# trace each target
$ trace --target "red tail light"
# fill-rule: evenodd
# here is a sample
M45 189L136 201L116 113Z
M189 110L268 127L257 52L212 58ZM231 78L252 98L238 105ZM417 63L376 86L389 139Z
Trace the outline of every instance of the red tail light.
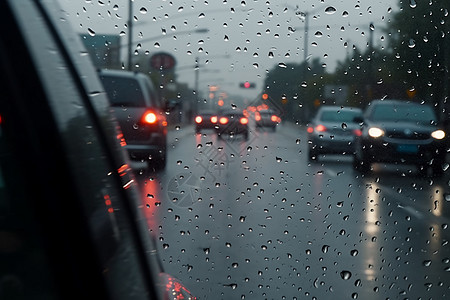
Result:
M248 124L248 119L244 117L243 116L240 120L240 123L244 125Z
M195 122L198 124L200 124L203 120L201 116L197 116L195 119Z
M362 131L360 129L357 129L353 130L355 136L362 136Z
M154 112L150 111L149 111L145 113L143 117L143 122L147 124L154 124L156 123L158 119L156 114Z
M321 125L317 125L315 129L315 130L319 132L323 132L327 130L325 126L320 124Z
M276 115L272 115L271 117L271 121L274 122L278 122L278 117Z
M210 119L211 123L217 123L218 119L217 116L212 116Z
M255 119L256 121L260 121L261 119L261 117L259 113L256 113L255 115Z
M314 131L313 127L308 127L307 130L308 133L313 133Z
M219 123L223 125L227 124L228 122L228 118L226 117L222 117L219 119Z

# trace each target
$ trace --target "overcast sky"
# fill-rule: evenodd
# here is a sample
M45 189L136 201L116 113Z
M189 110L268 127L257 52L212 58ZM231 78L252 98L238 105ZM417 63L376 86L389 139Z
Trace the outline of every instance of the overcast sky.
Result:
M282 67L288 63L301 63L304 58L305 18L300 12L309 12L308 49L308 57L320 58L328 72L332 72L338 60L343 60L353 44L363 48L369 40L369 23L374 23L374 46L384 47L386 42L382 28L386 27L393 14L397 10L398 0L309 0L292 1L238 0L181 1L155 0L134 0L133 4L134 26L133 40L135 45L142 44L140 51L151 53L164 51L176 56L179 81L185 82L194 88L194 70L188 66L193 66L197 56L201 65L200 80L200 90L206 90L208 85L219 84L222 89L232 94L240 93L252 99L260 91L267 72L275 66ZM127 40L128 0L59 0L76 30L81 33L102 34L122 34L124 44ZM239 89L239 83L246 80L256 82L258 89L247 91ZM208 33L197 33L188 34L184 32L208 28ZM141 42L150 39L150 42ZM346 41L350 46L346 47Z

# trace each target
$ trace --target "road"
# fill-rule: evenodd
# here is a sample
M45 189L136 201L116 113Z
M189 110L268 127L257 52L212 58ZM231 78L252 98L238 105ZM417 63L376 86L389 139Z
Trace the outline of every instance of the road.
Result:
M364 177L352 169L352 158L343 156L321 157L318 162L309 163L306 154L307 139L304 127L287 123L278 125L277 132L252 130L249 141L237 137L220 140L211 132L195 135L192 126L183 126L169 133L168 163L165 170L154 174L143 173L137 176L147 210L147 218L152 234L156 236L165 271L177 277L200 299L439 299L450 298L450 257L449 238L450 202L447 171L443 178L423 178L416 174L414 167L374 165L374 172Z

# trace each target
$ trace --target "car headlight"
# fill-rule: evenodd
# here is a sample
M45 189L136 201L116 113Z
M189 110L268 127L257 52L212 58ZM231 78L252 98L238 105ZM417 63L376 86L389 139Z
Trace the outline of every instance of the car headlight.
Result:
M382 136L383 134L384 136L384 131L382 129L375 127L371 127L368 131L369 136L374 137L372 138L377 138Z
M441 140L442 139L445 137L445 132L442 130L436 130L431 133L431 136L435 139Z

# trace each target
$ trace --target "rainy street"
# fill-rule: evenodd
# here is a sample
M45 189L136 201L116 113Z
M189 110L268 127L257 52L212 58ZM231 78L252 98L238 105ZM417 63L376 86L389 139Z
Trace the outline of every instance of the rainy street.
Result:
M165 170L157 173L142 172L137 176L142 193L142 199L151 233L156 237L164 270L179 279L200 299L432 299L443 299L450 294L449 204L448 171L440 178L418 176L414 166L390 166L374 164L371 174L364 176L352 169L352 156L321 156L317 162L309 162L306 154L307 140L305 126L283 123L278 126L277 131L252 129L248 141L239 136L220 139L210 130L195 135L193 126L188 125L169 131L168 163ZM132 166L139 169L139 162Z

